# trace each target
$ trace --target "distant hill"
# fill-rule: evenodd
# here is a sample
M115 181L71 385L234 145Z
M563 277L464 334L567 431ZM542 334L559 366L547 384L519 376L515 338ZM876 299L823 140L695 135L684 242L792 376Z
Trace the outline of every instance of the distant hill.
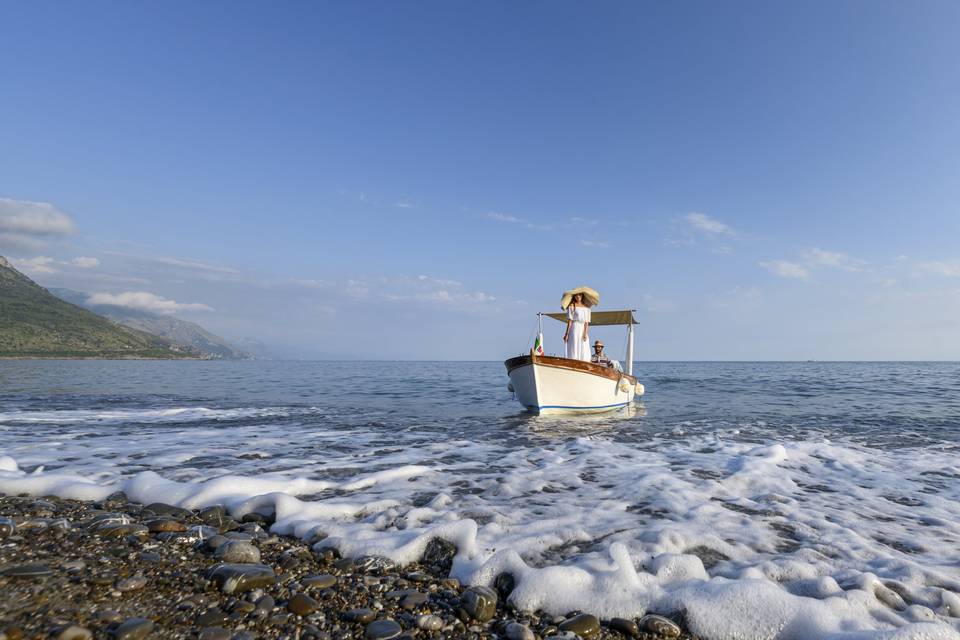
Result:
M49 292L63 300L82 307L125 326L165 338L176 344L194 348L206 356L225 359L252 359L251 354L236 347L224 339L206 330L198 324L173 317L114 305L95 305L88 302L89 294L68 289L50 288Z
M173 358L200 357L197 351L180 347L163 338L119 325L90 311L61 300L15 269L4 257L0 256L0 357L81 357L104 358Z

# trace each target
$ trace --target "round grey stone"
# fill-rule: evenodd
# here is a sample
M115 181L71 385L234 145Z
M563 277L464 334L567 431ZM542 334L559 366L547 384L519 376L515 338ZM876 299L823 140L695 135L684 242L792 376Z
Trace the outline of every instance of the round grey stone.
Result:
M114 638L117 640L141 640L146 637L153 631L154 625L154 621L144 618L130 618L119 625L114 632Z
M228 540L215 549L214 557L228 563L238 563L255 564L260 562L261 558L261 553L259 549L250 542L239 540Z
M638 626L641 631L667 638L678 638L681 634L681 629L677 624L665 617L653 614L648 614L641 619Z
M426 615L426 614L418 617L416 621L417 627L420 629L430 631L438 631L442 629L444 625L443 619L435 615Z
M385 640L399 636L403 631L399 624L392 620L388 619L386 620L379 620L371 623L366 627L365 636L368 640Z
M525 625L515 622L510 622L505 629L505 635L508 640L535 640L535 635L531 629Z

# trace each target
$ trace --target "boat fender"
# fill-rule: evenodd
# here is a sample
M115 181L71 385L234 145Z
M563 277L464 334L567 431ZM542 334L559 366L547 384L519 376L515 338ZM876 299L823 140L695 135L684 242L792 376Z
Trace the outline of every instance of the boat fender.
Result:
M507 390L512 393L513 391L514 393L514 387L511 381L507 386Z
M636 396L640 396L644 395L645 391L645 389L644 385L638 382L636 384L636 390L635 394Z
M618 387L620 391L625 393L629 391L629 386L630 386L628 381L622 378L621 378L618 384Z

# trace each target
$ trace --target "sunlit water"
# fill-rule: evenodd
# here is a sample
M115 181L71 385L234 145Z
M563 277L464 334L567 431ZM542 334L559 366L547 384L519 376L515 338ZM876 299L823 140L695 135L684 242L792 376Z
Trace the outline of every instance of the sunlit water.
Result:
M276 512L278 531L307 537L322 529L345 554L376 553L413 560L428 538L442 534L461 547L453 572L468 581L484 582L507 570L519 579L513 598L519 606L559 611L582 609L610 615L685 609L690 626L707 637L781 637L893 637L955 637L960 619L960 363L638 363L636 373L648 392L635 408L603 416L538 418L519 411L501 363L153 362L0 362L0 430L1 490L94 497L121 487L139 499L162 499L192 506L224 501L238 511Z

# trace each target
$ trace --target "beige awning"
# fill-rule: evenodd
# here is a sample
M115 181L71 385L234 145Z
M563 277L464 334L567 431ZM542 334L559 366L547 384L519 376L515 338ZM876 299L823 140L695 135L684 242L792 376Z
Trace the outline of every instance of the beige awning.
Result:
M592 311L590 325L595 326L625 325L632 324L637 324L632 310L620 310L616 311ZM559 313L544 313L543 315L548 316L556 320L563 322L567 322L567 313L563 312Z

